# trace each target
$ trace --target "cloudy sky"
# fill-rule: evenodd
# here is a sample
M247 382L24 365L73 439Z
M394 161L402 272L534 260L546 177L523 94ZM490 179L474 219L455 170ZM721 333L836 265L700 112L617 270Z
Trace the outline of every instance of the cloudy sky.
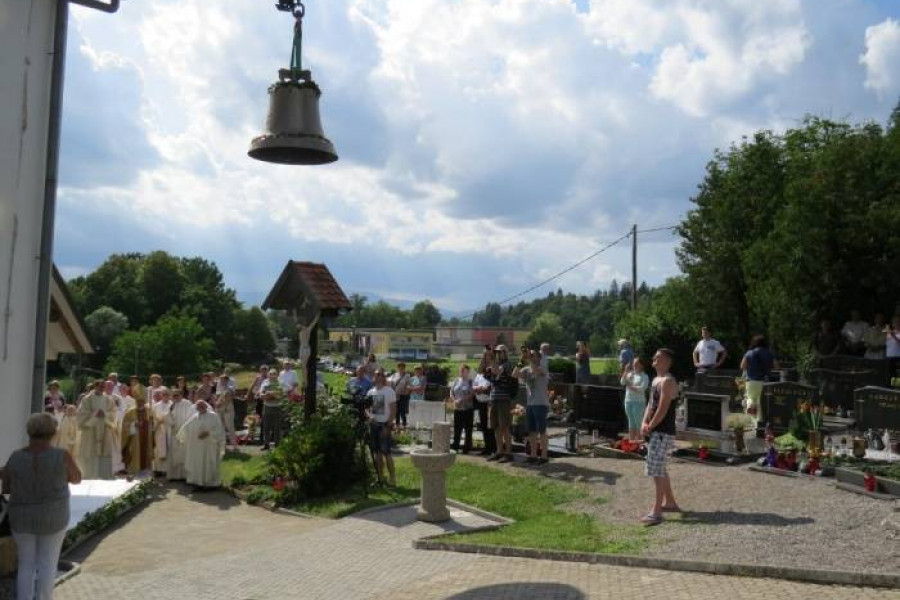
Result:
M289 60L293 20L273 9L274 0L125 0L118 15L108 15L74 7L70 31L55 259L67 277L89 272L113 252L164 250L181 255L202 255L217 262L242 301L259 303L288 259L326 262L346 290L402 301L430 298L441 308L457 312L509 296L555 273L623 234L634 222L644 229L674 224L683 216L712 152L759 128L790 128L806 114L884 122L900 95L900 4L884 0L308 0L303 59L322 89L321 110L326 133L336 145L341 160L324 167L292 167L259 163L246 157L249 140L260 132L267 108L267 87ZM568 291L585 292L630 278L630 247L617 246L554 283ZM641 236L639 277L653 285L676 273L673 235L662 232Z

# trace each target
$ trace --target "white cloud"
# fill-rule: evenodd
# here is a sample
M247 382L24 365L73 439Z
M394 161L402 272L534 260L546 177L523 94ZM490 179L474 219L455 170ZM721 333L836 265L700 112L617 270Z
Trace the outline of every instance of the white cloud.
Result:
M900 90L900 22L890 18L877 25L868 27L865 32L865 40L866 52L860 56L860 63L865 66L866 72L865 87L874 91L880 95L896 96Z
M396 299L430 294L447 304L473 307L528 286L580 259L636 222L643 228L677 222L713 151L761 127L780 127L810 111L810 89L830 91L815 96L816 106L861 118L883 118L888 110L856 83L861 99L834 82L862 81L858 52L847 40L858 40L864 25L845 17L863 0L847 0L847 8L783 0L669 0L591 0L582 13L568 0L354 0L308 6L304 58L324 92L320 103L325 128L342 160L325 168L289 168L254 162L246 156L249 140L261 130L267 106L266 89L287 61L291 38L291 18L256 0L233 0L226 10L202 0L145 0L104 19L75 10L87 64L67 94L81 94L93 84L90 68L120 77L131 95L98 97L87 111L66 117L80 126L67 143L72 154L93 148L91 134L106 115L127 111L141 130L128 134L155 153L154 162L138 163L130 180L71 185L60 197L64 210L109 218L131 218L142 243L188 251L186 245L241 270L240 281L258 289L260 262L280 252L318 254L347 264L348 289L384 291L397 284ZM553 284L584 292L628 277L629 250L616 248ZM879 82L893 65L886 22L867 31L866 71ZM674 273L673 241L652 239L641 249L642 265L655 283ZM486 285L463 285L476 263L484 273ZM845 63L819 53L826 43ZM126 153L112 146L110 161ZM111 241L108 251L120 251L122 242ZM273 238L257 248L259 235Z

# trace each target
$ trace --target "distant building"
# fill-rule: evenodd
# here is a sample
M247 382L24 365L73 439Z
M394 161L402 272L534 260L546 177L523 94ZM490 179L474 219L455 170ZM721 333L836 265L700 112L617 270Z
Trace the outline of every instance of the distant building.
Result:
M525 343L532 330L503 327L458 326L440 326L435 329L435 340L433 351L436 356L445 357L456 355L464 355L468 357L476 357L481 355L486 344L496 345L503 344L507 346L512 354L517 354L520 346Z
M385 358L409 360L426 360L433 356L432 351L434 339L434 329L394 329L372 328L331 328L328 332L326 347L333 351L357 353L365 355L373 353L380 359Z

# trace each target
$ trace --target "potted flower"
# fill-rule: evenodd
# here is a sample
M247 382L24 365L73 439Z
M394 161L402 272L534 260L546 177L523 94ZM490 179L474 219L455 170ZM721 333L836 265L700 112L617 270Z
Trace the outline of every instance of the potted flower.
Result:
M734 436L735 442L735 449L737 453L741 454L747 451L744 438L745 431L752 428L755 424L755 420L749 415L741 413L735 413L728 416L726 420L726 427L731 430Z

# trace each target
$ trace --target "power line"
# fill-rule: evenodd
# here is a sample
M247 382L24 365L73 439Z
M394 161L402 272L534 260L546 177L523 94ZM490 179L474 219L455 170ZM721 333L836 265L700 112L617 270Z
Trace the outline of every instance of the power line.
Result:
M633 232L629 231L620 237L604 246L586 257L542 281L516 294L495 303L501 305L506 304L535 290L549 283L570 272L623 241L631 236ZM458 318L462 321L469 320L481 311L477 311L473 313Z
M673 225L669 226L659 227L641 230L638 230L637 233L648 233L662 231L674 230L678 228L678 225Z

